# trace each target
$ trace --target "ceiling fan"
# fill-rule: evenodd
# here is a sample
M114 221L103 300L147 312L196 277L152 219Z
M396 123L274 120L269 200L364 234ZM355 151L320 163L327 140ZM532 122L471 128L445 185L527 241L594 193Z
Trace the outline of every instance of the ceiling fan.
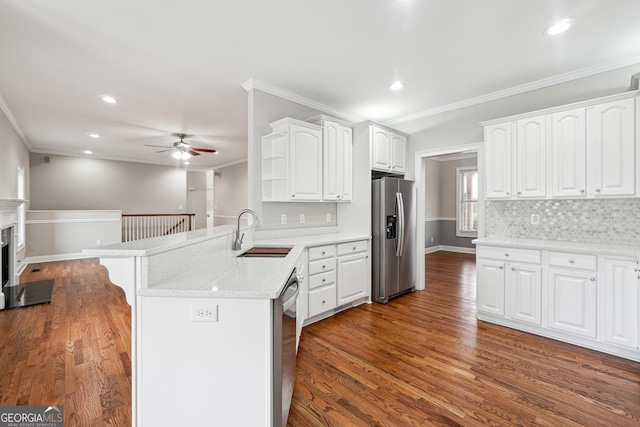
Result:
M198 148L192 147L189 143L184 141L184 139L193 136L181 133L176 133L171 135L179 138L180 140L173 143L172 147L163 146L155 145L149 145L145 144L145 146L161 148L166 148L163 150L157 151L157 153L161 153L170 151L174 151L172 155L175 159L181 160L179 159L186 160L193 156L198 156L202 153L216 153L215 149Z

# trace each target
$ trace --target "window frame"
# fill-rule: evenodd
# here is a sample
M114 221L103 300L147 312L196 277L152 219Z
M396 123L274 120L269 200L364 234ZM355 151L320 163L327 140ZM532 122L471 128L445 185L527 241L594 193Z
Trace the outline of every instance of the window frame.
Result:
M472 166L465 166L456 168L456 237L478 238L479 217L475 231L465 231L461 230L462 218L462 206L464 202L475 202L477 207L478 217L480 208L479 193L480 188L478 167L476 165ZM463 173L468 171L475 171L477 180L478 190L477 192L478 198L472 200L462 201L462 177Z

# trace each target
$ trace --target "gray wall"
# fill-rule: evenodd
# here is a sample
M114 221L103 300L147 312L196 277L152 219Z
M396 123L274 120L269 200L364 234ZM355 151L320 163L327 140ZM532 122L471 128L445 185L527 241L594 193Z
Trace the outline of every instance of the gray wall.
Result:
M272 132L269 123L287 117L303 120L325 113L288 100L253 89L249 91L249 143L248 158L249 206L256 211L264 229L282 229L320 227L337 225L337 212L336 203L332 202L319 203L307 202L298 203L276 202L262 203L261 184L261 137ZM280 214L286 214L289 222L285 225L280 224ZM299 217L301 213L305 213L305 224L299 224ZM331 222L326 221L326 213L331 214Z
M218 225L235 224L235 217L241 210L248 207L248 162L244 162L217 169L218 175L214 177L214 226ZM243 220L247 217L243 216Z
M187 213L187 185L186 170L174 167L106 160L42 154L31 154L31 210L121 210L125 213ZM44 162L45 156L50 158L49 164Z
M187 182L187 212L195 214L195 222L194 229L207 228L207 219L206 215L207 205L207 176L206 172L197 172L189 171L186 176Z

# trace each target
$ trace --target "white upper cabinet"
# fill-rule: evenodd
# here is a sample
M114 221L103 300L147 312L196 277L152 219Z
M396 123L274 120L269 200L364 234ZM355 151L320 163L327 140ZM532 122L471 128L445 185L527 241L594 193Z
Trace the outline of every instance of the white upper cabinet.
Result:
M593 145L593 187L592 193L596 196L610 196L635 195L635 170L634 99L625 99L595 106L591 109L587 109L587 122L592 124L592 128L588 138Z
M485 172L485 197L490 199L511 197L511 169L512 161L511 156L512 142L512 125L510 121L506 123L489 126L484 128L485 138L486 163Z
M552 179L553 187L551 195L561 197L574 196L584 196L586 192L586 142L585 111L584 107L552 114Z
M371 157L371 169L384 172L388 172L400 174L404 174L405 170L407 137L391 131L374 126L370 126L370 133Z
M327 201L350 201L352 198L352 129L339 123L326 120L322 120L323 132L323 199Z
M290 118L286 118L270 124L274 132L262 138L262 193L264 201L320 201L322 197L322 127Z
M636 144L640 134L640 119L638 115L638 90L608 97L501 119L484 122L485 150L485 195L486 199L563 198L631 197L640 194L639 154Z
M538 116L525 119L517 120L516 125L517 133L515 141L515 189L516 197L521 198L544 198L546 194L546 116Z

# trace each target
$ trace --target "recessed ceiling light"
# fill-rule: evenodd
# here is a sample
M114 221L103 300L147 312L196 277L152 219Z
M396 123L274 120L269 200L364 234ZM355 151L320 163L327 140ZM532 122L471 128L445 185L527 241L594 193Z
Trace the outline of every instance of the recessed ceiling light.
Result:
M105 96L107 95L101 97L101 98L104 102L112 104L116 103L117 101L116 99L110 96Z
M552 26L545 30L545 34L553 36L553 35L557 35L562 33L566 31L571 27L573 23L573 19L566 19L559 21L552 25Z
M395 91L403 89L405 87L405 83L400 81L395 81L390 87L390 89Z
M88 136L92 138L96 139L100 138L100 135L96 133L89 133Z
M89 150L85 150L83 153L87 155L89 155L93 154L93 152Z

